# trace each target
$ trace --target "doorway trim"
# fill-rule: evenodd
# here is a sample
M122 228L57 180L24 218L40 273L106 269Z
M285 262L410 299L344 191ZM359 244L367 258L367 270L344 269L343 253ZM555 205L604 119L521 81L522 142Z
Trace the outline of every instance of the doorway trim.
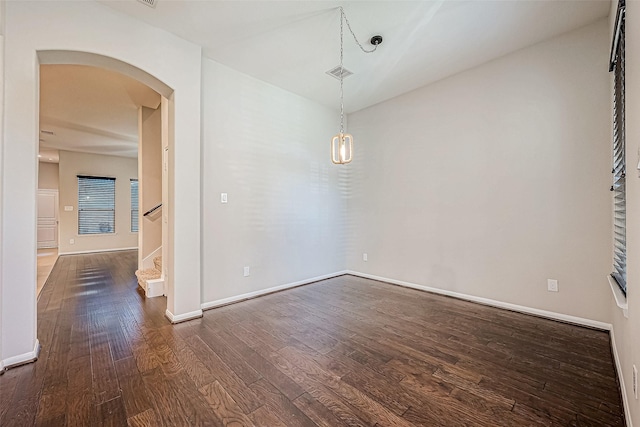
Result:
M169 190L173 199L171 230L173 234L171 257L176 258L170 277L178 286L168 286L167 311L176 315L182 315L200 307L201 278L200 217L200 150L201 47L135 19L123 19L122 15L107 11L103 5L92 3L69 3L49 2L36 9L20 2L6 4L4 42L4 104L2 179L5 184L2 194L2 217L1 286L0 359L5 366L15 361L27 362L37 347L37 318L35 286L24 286L24 283L36 283L36 213L39 83L39 63L79 63L77 58L100 58L104 63L96 64L87 59L87 65L116 65L116 71L141 75L154 78L146 84L162 93L172 90L168 97L172 113L170 127L172 138L179 140L179 145L173 144L170 156L172 171ZM58 53L57 59L48 59L47 52Z

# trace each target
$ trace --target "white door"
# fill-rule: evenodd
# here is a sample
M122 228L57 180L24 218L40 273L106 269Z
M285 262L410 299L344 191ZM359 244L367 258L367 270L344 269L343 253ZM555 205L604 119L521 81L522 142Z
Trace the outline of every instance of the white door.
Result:
M37 239L37 245L38 249L45 248L53 248L58 247L58 190L38 190L38 216Z

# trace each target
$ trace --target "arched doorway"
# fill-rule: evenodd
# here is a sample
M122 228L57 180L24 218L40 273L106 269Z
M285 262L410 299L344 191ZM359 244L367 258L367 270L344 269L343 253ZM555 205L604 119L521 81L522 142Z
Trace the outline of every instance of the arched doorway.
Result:
M175 92L171 87L149 73L128 63L115 58L88 52L56 50L37 50L37 59L34 69L33 89L38 87L38 69L41 64L87 65L116 71L144 83L162 95L162 113L165 120L163 127L164 138L163 145L168 172L166 176L165 206L169 207L166 211L166 246L164 264L170 273L166 278L167 309L166 314L170 321L175 322L201 316L199 292L200 286L198 274L197 292L191 292L192 299L185 305L182 297L177 298L173 281L175 277L173 244L175 240L173 231L183 228L182 223L192 228L194 223L193 219L184 218L181 224L177 224L172 209L174 194L181 187L194 187L185 183L176 182L174 150L175 115L176 107L174 101ZM6 317L13 323L11 330L3 328L2 364L5 369L37 359L39 348L37 336L37 295L34 287L18 286L18 275L27 278L33 277L35 282L36 271L35 234L21 233L22 241L13 253L3 252L3 268L11 280L3 289L2 307ZM7 225L13 216L20 219L14 222L18 227L22 221L28 226L29 220L36 217L37 166L25 163L20 175L33 173L31 178L22 183L24 193L34 193L34 201L26 199L22 215L16 210L4 215L4 229L10 232L4 233L3 238L9 238L12 231ZM33 106L33 116L23 115L23 126L28 122L37 129L38 119L37 107L39 102L36 90ZM30 141L23 154L31 151L35 160L37 152L37 139ZM16 134L12 134L13 122L8 127L5 141L11 143ZM6 103L7 109L16 104L10 93ZM199 224L199 201L195 208L196 224ZM192 245L199 265L199 241L196 248ZM12 180L10 170L3 172L8 181ZM192 182L196 177L199 186L199 169L198 176L192 176ZM24 271L24 267L31 269L31 273ZM11 274L12 268L19 274Z
M2 186L0 192L2 203L0 236L2 240L0 255L0 368L32 360L37 355L36 272L37 189L38 117L38 87L40 63L85 64L106 68L114 67L139 79L166 96L168 87L173 91L168 103L170 144L169 163L169 195L173 220L169 225L169 238L173 251L166 263L170 271L166 315L173 322L201 316L201 130L202 48L161 29L112 11L97 2L43 2L36 8L26 2L7 2L0 11L0 43L4 48L0 63L0 78L3 82L1 94L2 101L0 152Z

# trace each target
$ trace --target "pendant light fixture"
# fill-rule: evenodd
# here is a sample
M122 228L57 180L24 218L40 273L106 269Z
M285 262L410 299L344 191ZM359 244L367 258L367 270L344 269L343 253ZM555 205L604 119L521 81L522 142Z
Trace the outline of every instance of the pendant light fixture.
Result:
M378 45L382 43L383 39L380 35L373 36L369 42L374 46L372 50L366 50L357 39L350 25L343 8L339 6L340 14L340 65L336 69L337 73L331 75L338 74L338 78L340 82L340 128L339 133L333 136L331 143L331 159L334 164L346 164L351 162L353 158L353 135L344 132L344 95L343 82L345 75L350 75L351 73L344 69L343 61L344 57L344 53L343 44L344 46L343 33L344 24L345 22L356 43L363 52L367 53L371 53L376 51Z

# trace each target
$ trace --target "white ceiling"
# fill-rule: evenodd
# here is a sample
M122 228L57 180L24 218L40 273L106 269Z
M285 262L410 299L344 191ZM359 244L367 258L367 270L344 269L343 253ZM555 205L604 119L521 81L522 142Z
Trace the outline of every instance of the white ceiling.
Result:
M41 161L57 161L56 150L63 150L131 157L137 157L138 127L138 108L142 105L155 108L159 105L160 97L156 92L135 80L118 73L99 68L76 65L42 65L40 69L40 147Z
M355 74L345 80L345 107L348 112L353 112L525 47L593 22L608 15L610 0L534 0L489 1L483 0L462 1L452 0L415 1L184 1L158 0L155 9L132 0L123 1L102 0L103 4L203 46L204 55L235 69L333 108L338 107L339 83L324 72L339 64L339 6L343 6L357 36L367 48L372 35L381 34L385 40L376 53L366 54L360 51L349 34L345 32L345 66Z
M347 112L356 111L514 51L598 20L608 15L610 0L522 0L500 1L489 0L377 1L218 1L158 0L155 9L133 0L103 0L103 4L203 46L204 55L230 67L335 109L339 108L339 82L325 73L339 64L339 6L343 6L357 36L366 48L370 48L369 39L377 33L385 38L374 54L364 54L357 46L345 27L345 67L355 74L345 79L345 108ZM41 70L41 131L53 131L53 135L41 133L41 150L48 150L41 160L56 161L56 149L132 157L137 157L137 109L141 105L157 108L160 95L135 80L111 71L84 66L42 65Z

